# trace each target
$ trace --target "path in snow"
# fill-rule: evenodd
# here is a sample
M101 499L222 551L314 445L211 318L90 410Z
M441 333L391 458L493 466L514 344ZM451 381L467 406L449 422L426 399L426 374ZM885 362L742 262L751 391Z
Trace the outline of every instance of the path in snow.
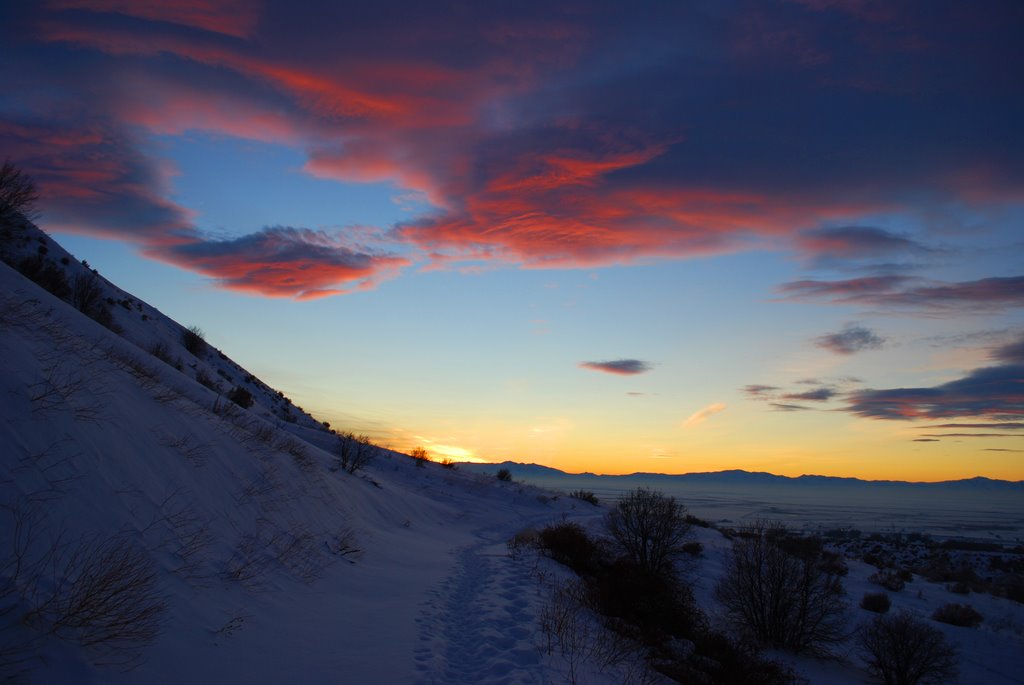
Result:
M420 676L416 682L426 685L474 685L484 682L497 685L536 685L545 683L544 670L535 637L536 623L537 586L526 563L509 558L506 546L507 534L491 530L478 532L478 541L460 550L454 572L439 587L432 590L418 621L421 643L415 650L415 659Z

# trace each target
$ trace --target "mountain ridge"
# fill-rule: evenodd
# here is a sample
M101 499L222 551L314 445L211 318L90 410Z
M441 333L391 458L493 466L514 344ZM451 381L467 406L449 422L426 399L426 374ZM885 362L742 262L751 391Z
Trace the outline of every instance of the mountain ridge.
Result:
M907 486L919 488L935 487L954 488L989 489L995 488L1024 490L1024 481L1011 481L978 476L968 478L938 481L908 481L885 479L863 479L855 477L812 474L803 474L799 476L786 476L765 472L740 469L672 474L652 472L634 472L626 474L600 474L591 472L571 473L550 466L508 460L498 463L460 463L459 467L474 471L485 471L490 469L507 468L513 475L543 477L555 479L579 479L664 480L726 484L757 484L794 485L894 487Z

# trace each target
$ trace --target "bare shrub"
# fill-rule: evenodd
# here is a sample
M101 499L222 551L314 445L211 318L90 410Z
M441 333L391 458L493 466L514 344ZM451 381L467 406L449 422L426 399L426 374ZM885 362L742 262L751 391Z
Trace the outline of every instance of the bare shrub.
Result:
M960 627L976 627L982 622L983 616L970 605L966 604L950 603L937 608L932 614L932 618L937 621Z
M509 556L514 559L519 559L529 550L538 548L540 543L540 534L535 528L528 528L518 532L509 539L506 544Z
M605 628L596 616L586 608L586 590L578 580L553 587L538 616L539 626L544 640L540 648L548 654L560 654L565 665L565 680L572 684L587 682L588 671L593 670L611 676L624 685L644 685L658 681L648 666L644 648Z
M868 611L880 614L888 612L891 606L891 602L888 595L880 592L881 593L865 593L860 603L860 607Z
M98 277L91 272L86 272L76 276L73 280L71 287L71 304L82 313L95 318L95 313L102 305L103 290Z
M23 258L16 264L16 269L23 275L58 298L66 300L70 297L71 289L64 270L51 260L45 258L38 254Z
M150 389L157 385L160 381L158 373L151 367L130 353L111 347L106 352L108 357L117 367L131 375L143 389Z
M500 481L505 482L510 482L513 480L511 472L507 468L503 468L498 470L496 474L496 478Z
M314 460L308 453L303 443L296 438L289 435L279 434L272 445L273 449L289 454L298 468L302 471L307 473L312 471L316 465Z
M900 612L891 616L878 616L862 628L858 636L858 643L863 652L870 672L887 685L935 685L953 680L957 677L958 668L956 652L939 630L905 612Z
M202 368L198 368L196 371L195 380L205 387L216 392L220 392L220 388L219 383Z
M198 358L202 358L207 350L207 345L204 332L197 326L191 326L183 331L182 336L182 342L186 350L194 356Z
M822 567L820 544L794 544L782 526L759 523L743 536L735 539L725 574L716 589L716 594L733 620L760 641L772 647L787 649L796 652L828 653L830 647L846 639L844 591L839 577Z
M620 553L647 572L657 575L671 572L674 558L680 554L690 532L690 525L685 521L686 508L672 497L644 488L638 488L619 501L606 518L606 527Z
M62 546L58 540L48 544L28 570L20 569L26 581L23 591L29 608L20 621L42 634L75 641L90 650L100 663L129 666L136 662L143 648L158 636L166 604L157 587L157 572L149 554L137 546L125 534L87 540L70 547Z
M18 214L29 221L33 221L38 218L38 207L39 195L33 179L7 159L0 168L0 219L9 220Z
M568 493L570 497L589 503L596 506L600 503L594 492L582 490L578 490Z
M240 407L246 409L251 407L254 403L254 399L251 393L246 389L240 386L235 386L227 395L228 399Z
M413 458L416 464L417 468L425 468L426 463L430 461L429 454L425 448L421 447L416 447L409 452L409 456Z
M356 531L351 527L346 526L338 530L327 543L327 547L332 554L343 557L351 563L355 563L354 559L358 558L362 554L362 550L358 546Z
M245 533L240 536L231 557L228 559L225 570L225 578L251 585L261 576L265 569L267 560L263 553L266 548L265 541L261 540L257 533Z
M552 559L574 570L577 574L584 575L594 567L598 558L598 549L596 544L587 534L584 528L578 522L564 521L559 523L551 524L539 531L538 546L549 554Z
M869 577L869 581L893 592L901 591L905 586L905 582L899 574L894 571L888 570L882 570L873 574Z
M338 458L338 467L352 475L370 463L375 457L379 448L365 435L359 435L348 431L339 433L335 448L335 454Z
M294 524L288 531L280 531L273 535L268 545L275 560L294 576L303 582L310 583L321 576L326 565L321 554L321 544L309 530L298 524Z
M56 359L43 369L43 377L38 381L28 386L29 399L32 405L32 411L47 414L69 403L72 398L79 395L91 394L91 390L86 377L82 372L82 366L69 363L65 360Z

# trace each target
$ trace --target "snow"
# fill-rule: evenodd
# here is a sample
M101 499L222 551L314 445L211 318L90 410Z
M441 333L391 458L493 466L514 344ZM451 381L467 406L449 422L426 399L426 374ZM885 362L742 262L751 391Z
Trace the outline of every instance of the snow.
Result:
M5 664L5 651L34 635L33 628L0 611L0 675L18 670L27 683L533 683L566 682L571 663L545 649L537 618L555 583L571 579L571 572L542 557L509 555L505 542L518 531L570 517L597 532L605 509L518 482L503 483L490 476L428 464L421 469L406 456L384 450L366 470L353 475L336 469L329 449L337 438L213 347L199 360L181 346L182 326L103 280L105 295L118 303L111 307L118 336L0 263L0 518L0 579L8 580L16 517L35 518L29 560L86 541L111 539L145 551L156 564L158 593L166 607L157 637L128 669L100 664L98 652L66 639L46 636L22 651L29 659L18 668ZM987 595L953 596L943 587L917 579L892 597L894 605L927 618L936 607L949 601L969 601L986 617L980 628L968 629L933 623L961 648L963 685L1020 683L1024 672L1024 612L1019 604ZM720 621L713 586L725 567L730 542L714 529L693 528L705 551L688 571L698 603ZM836 662L779 654L813 683L869 683L858 656L851 650ZM845 582L855 623L871 616L855 606L864 592L879 590L867 580L874 567L854 561ZM578 682L622 683L625 674L582 664ZM30 250L45 239L50 258L69 257L56 243L29 227L20 249ZM247 411L227 402L222 394L243 383L257 400ZM177 365L158 361L146 350L162 342ZM209 389L194 380L202 372L222 383ZM85 273L85 267L69 258L69 275ZM15 601L0 588L1 609Z

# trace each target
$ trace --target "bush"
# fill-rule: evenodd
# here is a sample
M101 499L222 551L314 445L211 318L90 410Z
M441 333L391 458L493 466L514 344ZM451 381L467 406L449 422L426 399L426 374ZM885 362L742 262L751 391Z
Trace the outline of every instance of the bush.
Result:
M207 349L207 345L204 332L198 326L191 326L183 331L182 338L182 342L186 350L196 357L201 359Z
M950 603L937 608L932 615L932 619L941 622L960 627L976 627L982 622L983 616L971 606L966 604Z
M682 545L681 551L693 557L699 557L703 552L703 546L700 542L694 541L692 542L688 542Z
M457 463L453 460L449 458L444 458L439 464L444 468L450 470L457 470Z
M725 574L716 589L716 594L733 620L760 641L772 647L786 649L796 652L828 653L829 647L846 639L844 593L840 578L821 564L820 545L794 543L783 527L759 523L746 536L735 539Z
M892 616L878 616L863 627L858 637L858 643L865 656L869 671L887 685L903 685L936 684L954 680L958 674L956 650L950 645L940 631L907 613L900 612Z
M564 522L550 525L541 530L538 537L538 546L547 552L552 559L570 568L580 575L588 573L593 569L598 557L598 548L580 524L573 522Z
M589 503L595 506L599 504L599 500L592 491L577 490L570 493L570 497Z
M215 379L207 373L204 369L198 368L196 371L195 380L202 385L217 392L220 390L219 385Z
M240 386L236 386L228 393L227 398L234 403L239 406L246 409L250 407L254 404L254 399L251 393L246 389Z
M686 509L672 497L643 488L629 492L606 517L606 527L620 553L647 572L657 575L671 573L674 557L683 552L682 547L689 535L690 527L685 519Z
M496 477L499 481L506 482L512 482L512 475L508 468L502 468L497 472Z
M4 585L0 593L6 604L0 614L8 617L1 629L5 632L16 624L40 636L51 636L80 643L103 663L129 666L135 663L143 647L158 636L166 605L157 584L158 573L148 553L134 544L128 535L120 534L105 538L90 538L73 545L61 546L56 540L41 541L33 535L37 521L30 512L19 511L16 505L13 511L15 522L14 539ZM19 656L6 650L7 644L0 646L0 670L14 664L4 658ZM6 602L13 598L20 600L15 606ZM33 648L27 643L20 648Z
M881 614L888 612L891 606L891 602L887 593L865 593L860 603L860 607L868 611Z
M37 208L39 197L34 181L8 160L0 168L0 219L9 220L18 214L33 222L38 216Z
M409 456L413 458L416 464L417 468L425 468L426 463L430 461L429 455L426 449L422 447L416 447L410 451Z
M35 255L23 258L16 267L19 272L55 296L66 301L70 298L71 288L67 280L64 270L57 266L56 263L39 255Z
M887 570L883 570L875 573L869 577L869 581L885 588L890 591L897 592L901 591L905 586L905 582L898 573Z
M95 309L101 306L103 291L97 276L89 271L74 277L71 288L71 304L84 314L92 316Z
M339 432L335 452L338 457L338 465L348 473L353 474L367 465L375 458L378 449L366 435L357 435L351 432Z

